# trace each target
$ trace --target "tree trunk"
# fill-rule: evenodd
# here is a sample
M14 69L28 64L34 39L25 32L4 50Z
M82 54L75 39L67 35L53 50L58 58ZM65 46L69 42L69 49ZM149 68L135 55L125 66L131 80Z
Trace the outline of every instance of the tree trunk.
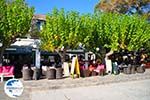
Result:
M13 41L10 40L15 40L13 39L8 40L10 41L5 40L3 40L2 45L0 48L0 65L4 64L3 63L3 57L5 49L10 46Z
M65 62L66 58L66 49L63 50L62 58L62 62Z
M6 48L7 47L3 46L0 48L0 66L2 66L3 60L3 55Z
M64 50L60 52L61 51L57 50L55 51L60 55L62 64L64 63L62 62L65 62L66 50L65 48Z

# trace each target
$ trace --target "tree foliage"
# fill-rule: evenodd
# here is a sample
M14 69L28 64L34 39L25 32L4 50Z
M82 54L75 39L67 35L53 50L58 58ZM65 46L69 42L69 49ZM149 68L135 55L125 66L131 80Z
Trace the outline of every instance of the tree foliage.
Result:
M150 24L147 22L145 18L142 18L136 15L133 16L123 15L109 13L105 15L105 19L108 19L104 21L106 22L104 23L108 23L110 24L105 24L106 30L106 34L112 34L108 36L110 36L110 40L111 42L105 45L107 46L114 50L125 49L132 51L133 50L137 50L143 47L144 47L144 45L150 38L150 32L149 27L150 29Z
M24 35L27 33L30 27L31 20L33 15L33 11L34 9L29 7L24 1L25 0L0 0L0 43L2 43L2 47L0 48L0 52L1 54L0 59L2 56L4 51L6 47L10 46L11 43L15 41L16 38ZM0 64L1 62L2 58L0 61Z
M110 13L98 13L91 15L93 14L84 14L82 15L78 13L73 11L65 13L63 9L59 11L56 9L54 9L53 12L47 15L46 23L45 27L41 33L42 47L43 49L48 50L53 50L61 48L63 46L66 48L73 49L78 48L79 44L82 43L87 50L93 51L98 47L104 47L109 48L114 51L121 50L119 49L137 50L144 46L150 38L150 25L146 20L144 17L140 17L137 15L130 16L126 15Z
M86 23L91 20L90 15L88 16L82 15L84 16L80 16L78 12L73 11L65 13L63 9L62 8L59 12L57 9L54 9L52 13L47 15L45 28L43 30L41 33L41 37L43 45L42 46L43 49L52 50L59 49L64 46L66 48L77 48L80 42L81 43L87 42L87 39L89 39L87 33L87 32L91 31L87 28L91 28L87 26L89 24L90 27L90 23Z

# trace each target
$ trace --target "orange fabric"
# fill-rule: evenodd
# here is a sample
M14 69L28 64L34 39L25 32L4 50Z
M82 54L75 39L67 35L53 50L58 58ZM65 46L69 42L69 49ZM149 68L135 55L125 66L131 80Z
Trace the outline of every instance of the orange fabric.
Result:
M89 66L89 71L91 71L95 70L95 67L92 65Z

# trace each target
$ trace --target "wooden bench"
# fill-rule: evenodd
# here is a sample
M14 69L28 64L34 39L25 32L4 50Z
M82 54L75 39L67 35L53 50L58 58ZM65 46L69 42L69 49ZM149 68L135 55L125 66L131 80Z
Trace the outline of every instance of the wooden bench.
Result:
M5 77L10 77L14 78L14 66L0 66L0 75L1 81L2 83Z

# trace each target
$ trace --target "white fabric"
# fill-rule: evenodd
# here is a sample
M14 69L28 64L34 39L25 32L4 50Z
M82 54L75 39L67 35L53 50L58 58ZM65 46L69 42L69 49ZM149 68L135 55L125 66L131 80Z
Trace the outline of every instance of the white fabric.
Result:
M71 74L74 74L75 69L76 57L74 57L72 58L71 69Z
M36 59L35 57L36 62L35 60L35 66L38 68L40 68L40 53L39 49L36 49L36 55L35 53Z
M47 71L47 66L42 66L42 70L45 71Z
M63 65L64 72L64 76L70 76L69 67L69 63L68 62L64 62Z
M106 57L105 59L106 65L106 73L110 73L108 72L112 73L112 61Z

